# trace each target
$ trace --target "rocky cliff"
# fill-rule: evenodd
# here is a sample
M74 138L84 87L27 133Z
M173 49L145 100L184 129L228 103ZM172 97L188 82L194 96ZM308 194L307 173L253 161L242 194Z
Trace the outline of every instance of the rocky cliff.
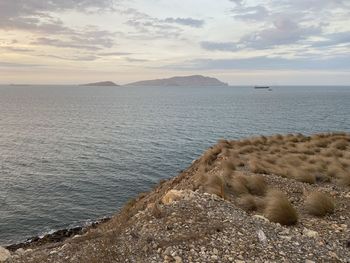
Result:
M56 243L49 243L42 245L33 245L17 251L13 251L8 262L187 262L320 262L350 262L350 134L341 133L335 134L319 134L311 136L295 135L278 135L267 137L263 136L236 141L223 140L208 150L186 170L174 178L160 182L150 193L142 193L128 203L110 220L86 232Z

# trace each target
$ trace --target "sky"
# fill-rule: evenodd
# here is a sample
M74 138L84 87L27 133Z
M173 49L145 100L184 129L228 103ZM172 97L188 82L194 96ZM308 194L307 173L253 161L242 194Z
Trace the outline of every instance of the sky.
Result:
M232 85L350 85L350 0L168 0L0 0L0 84L14 83L37 84L75 84L109 80L120 84L147 79L199 74L215 77Z

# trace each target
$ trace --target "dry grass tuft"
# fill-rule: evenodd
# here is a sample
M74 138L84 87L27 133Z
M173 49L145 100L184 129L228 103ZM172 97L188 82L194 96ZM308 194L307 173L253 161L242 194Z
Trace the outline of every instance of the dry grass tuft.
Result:
M157 202L152 204L151 205L150 209L152 216L153 216L158 219L162 218L163 215L162 210L159 204Z
M265 181L264 177L263 177L260 175L251 175L253 176L249 176L245 179L247 179L246 186L250 194L255 195L261 196L265 195L265 194L267 190L267 184Z
M244 210L248 212L254 211L261 210L264 208L264 200L258 197L253 196L248 194L246 194L237 199L237 205Z
M350 174L345 174L341 176L338 180L341 185L350 187Z
M225 182L224 180L221 176L217 175L212 175L206 174L205 177L205 181L202 185L202 190L207 193L214 194L220 197L225 199L226 198L225 193Z
M346 150L347 146L349 145L348 141L344 139L339 139L341 140L338 140L331 144L331 146L339 150Z
M226 190L230 193L234 194L236 196L246 195L248 194L253 195L262 196L266 193L267 189L267 185L263 177L259 175L255 175L247 176L242 173L237 172L225 177L226 186Z
M248 166L251 172L261 174L268 174L269 172L269 171L268 167L271 166L271 165L264 161L253 156L249 158L248 162Z
M300 173L296 176L295 177L296 180L300 182L311 184L315 184L316 182L316 176L313 174L304 173L302 170L301 173Z
M249 194L249 191L246 185L247 185L247 181L246 176L245 176L242 174L234 174L227 178L226 179L226 186L228 190L228 192L232 193L237 196L243 195L245 194Z
M306 198L305 203L305 208L308 213L315 216L321 217L327 215L325 214L333 213L335 207L333 199L328 195L324 193L318 192L313 192Z
M234 163L230 160L225 160L227 161L224 161L222 165L223 167L224 172L224 176L228 176L233 173L232 172L236 170L236 167Z
M265 215L270 221L284 225L291 225L296 224L298 220L298 216L297 212L293 206L291 204L286 196L286 195L279 191L273 190L275 191L271 191L267 194L266 201L266 206L264 212Z
M256 151L257 151L258 148L254 145L255 146L251 145L247 145L242 147L239 149L239 154L245 154L252 153Z

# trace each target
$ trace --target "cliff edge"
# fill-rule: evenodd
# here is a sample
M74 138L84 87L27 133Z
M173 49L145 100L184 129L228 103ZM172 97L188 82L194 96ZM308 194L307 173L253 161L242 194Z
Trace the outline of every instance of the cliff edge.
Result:
M13 252L7 262L190 262L331 262L350 262L350 135L345 133L330 133L305 136L298 134L263 136L234 141L223 140L208 150L186 170L174 178L160 182L151 192L141 194L129 202L112 219L85 233L59 242L37 246L33 245Z

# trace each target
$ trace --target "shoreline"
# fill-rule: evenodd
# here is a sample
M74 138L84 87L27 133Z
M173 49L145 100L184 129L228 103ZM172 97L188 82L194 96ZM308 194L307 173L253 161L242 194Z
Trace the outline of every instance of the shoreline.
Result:
M69 227L55 230L51 233L47 233L42 235L37 235L26 239L25 241L3 246L6 249L12 252L14 252L19 249L31 249L32 247L36 247L51 243L55 243L62 242L67 239L79 235L83 235L91 229L97 228L101 224L109 221L113 217L111 216L109 217L103 217L86 224L73 227Z
M162 181L147 193L142 193L128 202L113 216L79 234L80 229L66 230L38 242L31 243L27 249L13 247L8 263L47 262L51 263L110 262L166 262L170 263L205 262L293 262L347 262L350 257L350 133L326 133L307 136L295 134L253 137L237 141L222 140L205 152L186 169L175 177ZM68 237L60 239L60 235L66 233Z

